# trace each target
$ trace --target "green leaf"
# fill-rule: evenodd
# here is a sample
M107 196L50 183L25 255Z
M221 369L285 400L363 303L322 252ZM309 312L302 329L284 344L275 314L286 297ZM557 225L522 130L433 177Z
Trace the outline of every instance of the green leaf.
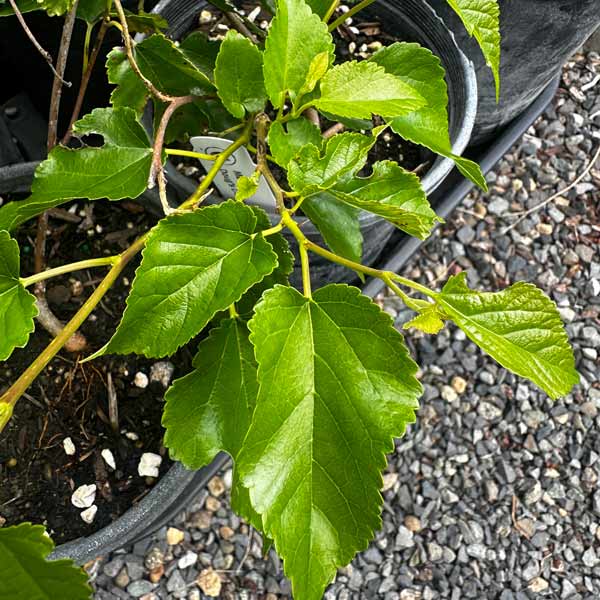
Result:
M129 107L135 110L138 115L141 115L146 105L149 93L146 87L140 78L134 73L129 64L125 51L121 48L113 48L108 55L106 63L108 82L117 86L111 93L111 103L115 108L122 107Z
M33 183L31 196L25 200L12 202L0 208L0 229L10 230L32 217L72 199L86 198L92 200L104 198L115 200L138 197L146 188L152 153L149 139L143 127L137 120L135 111L129 108L98 108L74 124L74 135L100 134L105 139L102 147L86 147L76 150L58 146L51 151L47 159L38 166Z
M249 326L258 364L259 391L253 420L238 459L238 470L243 484L249 488L251 503L262 518L265 534L273 539L292 585L294 597L303 600L320 600L325 587L333 579L337 568L350 562L356 552L365 549L380 525L382 470L386 464L385 454L394 449L393 438L403 435L407 423L413 423L422 388L415 376L418 367L410 358L400 333L394 329L391 319L357 289L341 285L329 285L316 291L310 300L292 288L278 286L265 293Z
M162 15L154 13L147 13L141 10L139 13L135 13L128 10L124 10L128 26L130 33L144 33L148 34L155 33L168 28L168 23ZM110 15L115 21L119 21L119 16L117 12L111 12Z
M352 61L336 65L325 74L320 85L321 95L313 104L320 110L344 117L369 119L374 114L384 117L395 117L409 113L424 106L425 100L417 90L400 79L386 72L384 68L372 62L360 62Z
M46 558L54 548L54 544L46 534L43 526L29 523L22 523L13 527L0 528L0 600L56 600L60 599L79 600L90 600L93 592L87 582L87 575L83 570L75 566L71 560L65 559L48 561Z
M575 367L573 352L569 345L567 336L555 305L542 291L530 284L521 282L495 293L473 291L468 288L466 282L466 273L462 272L448 280L442 291L435 298L441 310L461 328L471 340L506 368L518 375L529 379L544 390L553 399L567 394L579 380Z
M444 315L440 313L440 312L436 304L430 304L425 309L421 310L417 316L403 325L403 329L415 328L427 334L437 334L444 326Z
M95 356L110 353L126 354L131 353L142 354L148 357L159 357L171 354L202 330L214 315L238 300L251 287L273 271L277 264L277 257L268 241L261 236L253 237L257 219L255 212L249 207L234 201L228 201L217 205L205 207L189 214L174 215L163 220L154 228L143 252L143 260L137 272L121 323L110 341Z
M487 64L491 69L494 77L496 88L496 99L499 100L500 86L500 55L501 51L500 20L500 8L497 0L447 0L448 3L459 16L470 35L475 37L481 48Z
M166 430L164 444L169 449L171 458L180 461L189 469L198 469L211 462L219 451L226 451L235 461L248 429L256 401L258 386L253 348L248 339L247 326L239 319L226 319L200 343L197 354L193 361L194 371L180 379L176 380L165 396L166 402L162 422Z
M398 42L377 51L369 60L385 68L386 72L400 78L419 92L427 102L426 106L405 115L396 117L390 121L393 131L410 141L425 146L438 154L451 158L463 174L487 192L486 181L478 165L472 161L453 154L449 131L447 107L448 103L447 88L444 77L445 73L439 59L427 49L415 43L402 43Z
M317 228L330 249L335 253L355 262L361 262L363 237L360 227L357 209L341 202L331 195L325 192L305 199L302 204L302 210Z
M274 107L279 109L284 103L287 92L294 104L300 92L314 75L313 59L324 52L332 61L334 48L331 35L328 31L327 27L303 0L279 0L277 13L271 24L265 44L264 59L264 79L267 92Z
M20 12L23 14L34 11L42 9L42 6L35 0L17 0L16 2ZM0 0L0 17L7 16L14 16L14 12L11 5L9 4L7 0Z
M266 276L259 282L246 292L236 305L238 313L245 319L250 319L254 311L254 307L264 292L277 284L284 285L289 285L289 275L293 272L294 264L294 257L287 241L281 233L270 234L267 238L277 256L278 265L271 274ZM257 206L251 206L257 219L255 232L259 232L270 228L272 224L268 216L264 210Z
M20 281L20 264L19 247L17 241L11 238L7 231L0 231L0 361L6 360L12 353L14 349L24 347L27 343L30 334L34 329L34 317L38 314L35 297L27 291Z
M376 137L353 133L341 133L329 139L323 153L319 148L311 144L302 147L293 160L288 163L288 179L291 187L303 196L330 188L342 181L346 180L365 165L369 151L376 141Z
M45 10L49 16L61 16L70 11L73 5L74 0L38 0L38 4Z
M143 75L149 79L161 92L177 96L186 95L202 95L214 92L214 86L206 74L199 70L180 48L162 34L155 34L146 38L135 47L135 54L138 65Z
M307 0L307 4L311 7L312 11L318 15L323 18L327 12L331 4L331 0Z
M90 25L98 22L107 11L108 10L107 1L105 0L79 0L77 8L77 17L85 21Z
M284 128L283 124L278 121L273 122L269 128L268 141L271 153L276 163L285 169L287 169L289 162L296 157L301 148L309 144L313 144L320 152L325 141L318 127L306 118L293 119L286 124L287 132Z
M224 105L235 118L242 119L247 111L250 113L262 110L266 104L267 96L264 86L262 70L262 52L249 40L236 31L230 30L225 37L216 60L216 65L214 75L217 92Z
M212 81L214 77L214 71L216 60L221 44L219 41L211 40L201 31L194 31L189 35L180 43L179 48L192 63Z
M346 183L338 184L329 191L338 199L357 208L371 212L386 219L405 232L420 239L426 239L437 222L443 222L432 209L421 186L419 178L415 174L405 170L392 161L382 161L374 164L372 174L366 178L357 177Z
M235 196L235 201L243 201L254 195L258 189L259 185L260 172L256 170L251 177L241 175L237 181L237 188Z

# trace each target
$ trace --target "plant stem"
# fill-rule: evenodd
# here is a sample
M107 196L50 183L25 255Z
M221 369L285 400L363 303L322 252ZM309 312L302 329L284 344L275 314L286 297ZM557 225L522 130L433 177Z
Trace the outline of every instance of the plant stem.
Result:
M283 215L286 210L282 189L277 182L270 169L267 161L266 142L270 121L269 117L265 113L261 113L255 118L257 143L256 147L257 151L256 157L258 168L264 177L275 196L277 208L278 212Z
M327 11L323 17L323 21L326 23L329 21L335 12L335 11L339 5L339 0L333 0L330 5Z
M53 73L55 77L59 79L62 84L70 88L71 83L64 80L62 76L58 73L53 64L53 59L49 52L44 49L39 43L29 28L22 14L17 5L15 0L8 0L23 30L36 49L47 62L49 67Z
M250 236L253 238L260 234L264 237L268 237L269 236L281 232L284 227L284 225L282 221L272 227L253 234Z
M26 287L38 282L72 272L90 268L112 265L118 260L119 256L114 256L104 257L79 261L43 271L30 276L20 279L20 283Z
M67 145L72 136L72 131L74 123L78 120L81 110L84 98L88 87L92 72L100 52L105 35L109 28L109 21L103 20L97 34L95 42L82 78L78 94L73 110L68 128L61 142L63 145Z
M229 306L229 314L230 318L234 319L240 316L236 309L235 304L236 303L234 303Z
M177 149L165 148L164 150L167 155L181 156L186 157L194 158L202 160L208 160L213 161L217 159L219 155L217 154L207 154L184 150Z
M53 82L49 114L47 140L47 148L49 153L57 143L58 118L62 92L62 85L77 12L78 0L75 1L64 22L56 65L56 72ZM45 296L46 288L44 282L40 281L35 285L34 292L37 298L38 312L37 320L51 335L56 336L62 328L62 324L49 307ZM34 266L36 274L43 271L45 266L46 241L48 225L48 212L43 212L38 218L35 248L34 253ZM78 334L66 342L66 349L73 352L82 350L87 343L84 336Z
M333 31L339 26L343 24L345 20L351 17L355 14L372 4L375 0L363 0L354 6L347 12L338 17L334 22L329 25L329 32Z
M166 130L171 117L178 108L193 101L195 96L190 95L173 98L166 108L161 118L159 125L156 130L153 148L152 162L148 179L148 189L152 189L157 181L158 185L160 201L165 215L169 215L173 211L168 202L166 190L166 178L164 172L162 160L162 152Z
M114 5L118 14L122 30L123 38L127 57L131 67L144 84L150 93L161 101L168 103L173 101L175 97L163 93L156 88L152 82L143 75L135 59L133 52L133 44L132 39L130 36L126 17L120 0L114 0Z
M5 393L0 398L0 434L8 420L15 405L19 399L35 379L79 328L115 282L126 265L145 245L148 234L145 234L136 240L128 249L118 256L109 272L85 303L63 329ZM7 404L8 408L2 405Z
M180 206L177 210L182 211L193 208L202 198L210 186L214 178L219 172L229 156L246 143L249 139L252 126L251 118L246 125L244 131L235 141L216 157L213 165L194 193L184 202Z

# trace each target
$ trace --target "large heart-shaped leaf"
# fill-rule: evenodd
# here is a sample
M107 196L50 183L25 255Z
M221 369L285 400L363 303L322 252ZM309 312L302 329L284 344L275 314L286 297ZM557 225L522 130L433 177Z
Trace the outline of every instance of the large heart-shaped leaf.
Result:
M136 117L135 111L129 108L102 108L94 111L75 123L73 130L76 135L99 134L105 139L102 147L85 147L75 151L61 146L56 146L37 168L30 197L22 201L12 202L0 208L0 229L10 230L27 220L51 208L73 199L85 198L93 200L104 198L115 200L137 197L146 189L152 154L152 149L146 132Z
M409 357L401 335L394 329L391 319L357 289L339 285L330 285L319 289L310 300L292 288L277 286L265 293L249 325L258 363L259 393L251 426L238 459L238 470L243 484L248 487L252 504L262 518L265 534L273 539L292 584L294 596L303 600L318 600L339 566L347 564L357 551L364 549L380 524L382 470L386 464L385 453L394 450L393 438L403 434L407 424L414 421L421 387L415 376L418 367Z
M0 600L57 600L61 599L78 600L90 600L93 592L87 582L87 576L83 570L75 566L71 560L64 559L51 561L45 559L54 548L54 544L46 534L43 526L29 523L22 523L16 526L0 528Z
M34 318L37 314L36 300L34 296L28 292L20 282L20 260L18 243L10 237L7 231L0 231L0 361L8 358L16 347L24 347L27 343L30 334L34 329Z
M254 235L257 219L255 212L249 207L233 201L197 210L193 213L174 215L161 221L153 230L143 252L143 260L137 272L122 320L114 336L95 356L108 353L134 353L152 357L170 355L202 330L213 316L241 298L244 292L274 270L277 265L277 256L268 241L261 236Z
M516 374L531 380L553 398L567 394L579 380L575 367L574 356L556 306L543 292L531 284L519 282L497 293L472 291L466 284L466 273L462 272L448 280L441 293L435 296L441 310L464 331L469 338L503 366Z

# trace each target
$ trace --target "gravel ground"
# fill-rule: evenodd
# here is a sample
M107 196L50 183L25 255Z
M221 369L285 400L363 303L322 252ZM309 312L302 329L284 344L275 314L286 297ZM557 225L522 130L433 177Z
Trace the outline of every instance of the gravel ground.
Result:
M514 377L485 356L452 325L435 338L412 333L407 339L421 367L425 392L417 423L397 445L385 477L383 527L368 550L341 571L325 598L398 600L471 599L525 600L529 598L600 599L600 372L598 358L600 347L600 219L599 204L600 164L576 187L506 231L522 213L564 188L586 167L600 143L600 85L591 86L600 70L599 55L576 55L564 70L563 83L553 104L488 177L492 188L487 196L473 193L429 242L405 274L427 283L444 282L448 274L467 269L470 285L494 291L520 279L536 282L556 300L574 346L581 383L569 397L554 403L532 385ZM228 493L231 471L225 471L190 508L152 539L116 554L94 566L96 599L221 598L290 598L290 588L273 551L263 560L260 540L229 510ZM410 316L394 298L382 298L385 308L402 324Z

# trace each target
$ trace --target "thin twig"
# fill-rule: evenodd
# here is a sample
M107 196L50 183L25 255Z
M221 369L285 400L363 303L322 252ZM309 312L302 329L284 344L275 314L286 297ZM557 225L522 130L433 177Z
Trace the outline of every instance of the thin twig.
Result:
M319 114L316 110L315 108L311 107L307 109L306 109L303 114L307 120L308 120L318 127L320 130L320 119Z
M328 139L341 132L344 131L345 127L344 123L338 122L333 125L326 130L322 133L323 138Z
M600 144L594 156L590 162L578 177L571 183L567 186L540 203L528 210L522 213L514 213L511 217L518 214L523 215L509 226L502 230L502 235L504 235L513 229L527 217L531 214L543 208L575 187L579 183L588 175L600 157Z
M152 82L143 75L135 59L133 49L133 41L129 33L127 19L120 0L113 0L122 28L122 35L124 42L127 57L131 67L136 74L141 80L152 95L164 102L169 103L176 99L175 97L165 94L156 88Z
M8 0L22 28L36 49L47 62L56 79L57 77L63 86L71 87L71 83L64 80L62 76L58 73L53 64L53 59L49 52L44 49L39 43L27 25L25 20L16 3L15 0Z
M77 12L78 0L75 0L72 8L65 19L56 66L56 72L53 82L49 115L47 147L49 153L57 142L58 117L62 91L62 84ZM46 298L46 285L44 280L35 283L34 292L37 299L38 313L37 320L50 334L56 337L63 328L63 324L52 312L48 305ZM38 218L36 240L34 254L34 263L35 273L41 273L45 268L46 241L48 226L48 213L44 212ZM79 333L73 336L65 343L65 349L71 352L80 352L87 344L85 337Z
M244 36L251 40L254 44L258 44L258 39L250 30L246 25L241 17L236 12L232 11L227 11L225 15L235 29Z
M116 432L120 431L119 430L119 416L117 396L116 390L113 382L112 375L109 371L107 374L107 386L108 400L109 418L112 429Z
M72 136L72 129L74 124L78 119L93 69L99 55L104 38L109 26L107 21L103 20L99 30L83 76L81 82L78 94L68 128L62 140L62 145L67 145Z
M189 95L174 98L167 106L162 116L155 135L151 167L148 180L148 188L152 189L158 182L159 194L163 210L167 216L172 210L168 202L166 191L166 179L163 167L162 154L165 134L169 121L173 114L179 107L192 102L196 97Z

